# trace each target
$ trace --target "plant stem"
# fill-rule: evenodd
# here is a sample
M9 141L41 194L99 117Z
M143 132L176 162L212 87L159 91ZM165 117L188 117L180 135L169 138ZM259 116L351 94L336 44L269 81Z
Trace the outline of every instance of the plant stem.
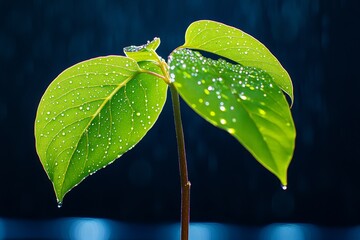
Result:
M185 143L182 123L181 116L180 106L179 95L175 87L171 81L169 74L169 68L167 64L158 56L158 64L163 74L164 78L160 77L168 84L170 88L173 108L174 120L177 141L179 164L180 177L181 191L181 240L188 240L189 233L190 213L190 190L191 184L188 178L187 162L186 157Z
M184 136L181 117L180 106L179 95L173 84L169 84L171 93L173 109L176 134L178 150L179 164L180 175L181 191L181 240L188 240L189 231L190 213L190 190L191 184L188 178L188 174L186 156Z

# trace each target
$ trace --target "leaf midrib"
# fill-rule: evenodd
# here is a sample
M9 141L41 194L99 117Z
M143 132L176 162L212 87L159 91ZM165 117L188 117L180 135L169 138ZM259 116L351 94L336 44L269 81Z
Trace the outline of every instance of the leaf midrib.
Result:
M246 104L243 104L242 99L239 103L236 99L237 99L237 97L231 90L230 92L231 96L233 96L233 101L239 104L245 111L253 123L256 127L256 131L261 135L261 140L264 142L267 149L275 166L276 166L277 170L279 170L273 155L271 151L270 150L269 146L266 141L265 142L264 136L260 130L258 125L254 119L253 118L253 114L248 109L246 106ZM253 150L248 147L247 148L253 155L257 156ZM225 82L224 84L229 88L229 90L233 89L232 88L230 84L228 86ZM261 161L257 161L260 162L264 167L268 168L263 164L261 162ZM247 144L242 144L245 146L247 146ZM256 157L257 159L259 158L257 157Z
M92 116L87 125L84 129L79 138L79 140L74 148L73 152L72 152L69 160L67 166L66 164L65 173L63 179L60 186L61 186L60 192L61 196L62 194L61 199L66 193L67 192L63 193L64 182L66 178L68 171L69 166L71 161L73 158L74 154L77 149L82 137L88 128L95 118L96 117L98 116L104 107L120 89L126 85L130 80L134 78L140 73L141 73L140 70L138 70L133 74L131 75L118 85L118 87L114 89L108 97L106 97L102 104L101 104L97 110ZM69 188L68 192L70 190Z

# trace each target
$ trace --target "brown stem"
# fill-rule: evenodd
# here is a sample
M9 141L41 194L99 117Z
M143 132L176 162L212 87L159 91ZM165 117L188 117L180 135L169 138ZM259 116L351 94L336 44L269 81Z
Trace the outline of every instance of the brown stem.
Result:
M170 84L171 95L172 99L174 118L176 134L178 150L179 164L180 175L181 191L181 240L188 240L189 231L190 213L190 190L191 184L188 178L188 174L186 157L185 144L182 123L180 110L180 106L179 95L173 84Z

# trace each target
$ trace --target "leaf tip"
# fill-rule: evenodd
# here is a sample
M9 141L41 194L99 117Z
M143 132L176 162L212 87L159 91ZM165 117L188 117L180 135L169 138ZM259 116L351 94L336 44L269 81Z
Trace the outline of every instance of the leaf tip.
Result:
M286 190L288 185L287 180L287 172L286 172L281 176L278 175L278 177L281 183L281 188L284 190Z

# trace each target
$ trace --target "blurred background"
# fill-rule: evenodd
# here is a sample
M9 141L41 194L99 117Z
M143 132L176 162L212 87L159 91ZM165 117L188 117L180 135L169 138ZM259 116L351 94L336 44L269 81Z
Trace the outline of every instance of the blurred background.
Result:
M257 38L267 46L289 72L294 84L295 101L292 111L297 130L295 155L289 169L288 190L283 191L277 178L268 172L233 138L225 132L215 128L196 115L186 104L182 104L183 123L186 140L190 179L192 183L191 218L193 222L210 222L259 227L279 222L311 224L328 228L339 227L354 227L360 224L360 147L359 106L356 92L359 88L359 2L354 0L221 0L146 1L48 0L8 1L0 0L0 126L1 130L0 159L0 239L4 220L43 221L74 217L110 219L117 222L149 224L178 223L180 214L180 191L176 144L170 99L152 130L136 147L109 166L88 178L66 196L62 208L58 209L51 184L42 168L34 147L33 126L38 103L48 84L64 69L80 61L94 57L115 54L123 55L122 48L129 45L140 45L159 36L162 42L158 50L159 55L166 59L169 53L184 42L185 30L191 22L201 19L216 20L241 29Z

